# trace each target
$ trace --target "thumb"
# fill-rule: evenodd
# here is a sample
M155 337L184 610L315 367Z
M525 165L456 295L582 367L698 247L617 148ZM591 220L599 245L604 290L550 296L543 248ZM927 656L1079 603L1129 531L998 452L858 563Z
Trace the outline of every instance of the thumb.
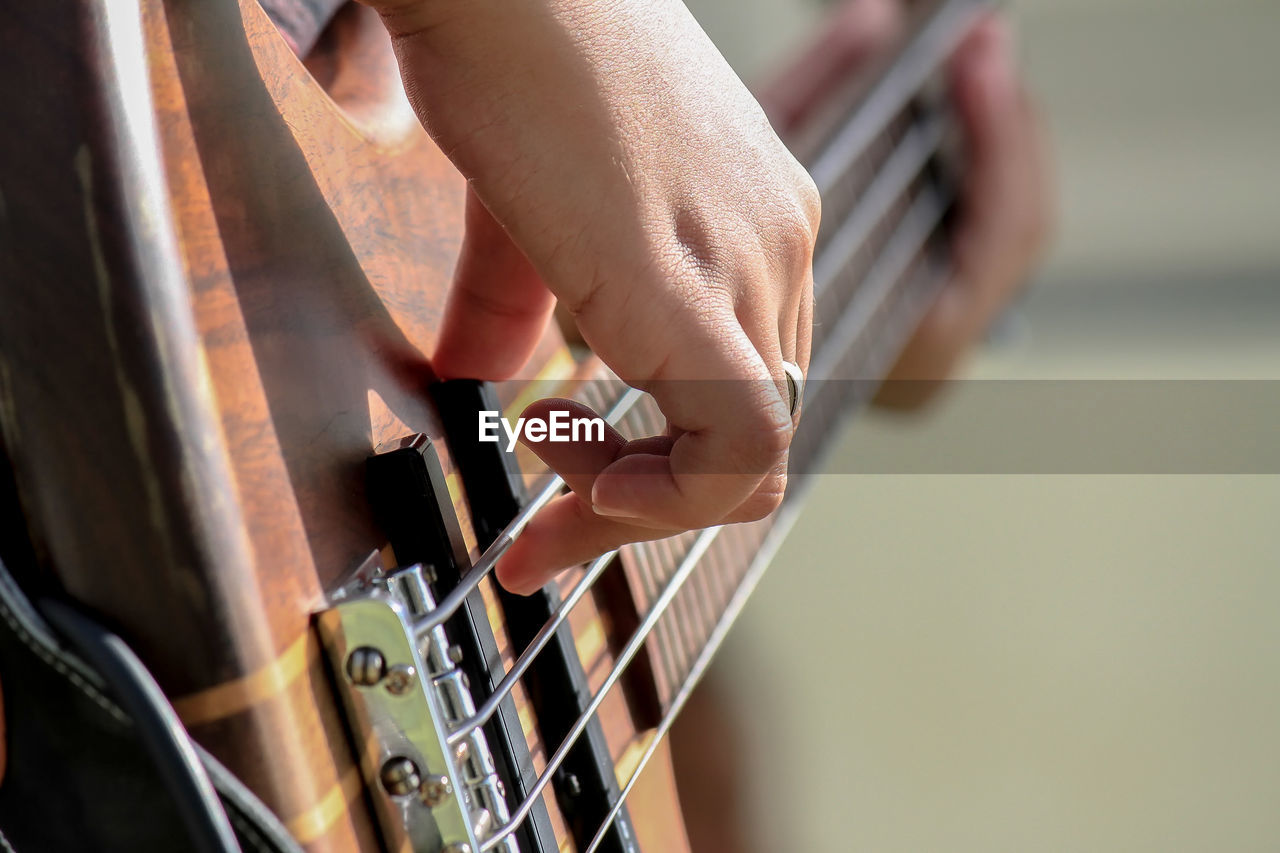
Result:
M432 364L435 373L442 378L497 380L513 377L529 358L540 340L556 302L523 253L470 189L466 204L466 231Z

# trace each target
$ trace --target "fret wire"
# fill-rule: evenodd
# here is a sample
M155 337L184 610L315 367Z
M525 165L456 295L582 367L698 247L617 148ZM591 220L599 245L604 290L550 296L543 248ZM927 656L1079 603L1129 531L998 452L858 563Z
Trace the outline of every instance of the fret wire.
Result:
M657 622L656 633L660 637L658 641L666 646L665 650L668 664L670 685L675 685L683 665L683 648L682 639L675 624L665 617ZM666 555L657 540L636 543L634 547L647 555L655 590L660 590L663 584L670 574L666 564Z
M430 613L415 620L412 627L420 635L441 624L453 616L462 605L467 597L493 569L499 559L512 544L539 510L557 496L564 484L560 477L552 475L548 482L528 504L522 508L504 530L484 552L455 588L448 593ZM637 389L628 388L605 416L607 422L616 423L645 395Z
M736 586L734 577L736 573L732 567L736 564L731 561L731 545L733 536L729 536L718 539L713 553L713 570L712 575L715 579L716 591L716 600L715 604L717 611L721 611L731 596L733 590Z
M705 619L711 630L704 629L702 633L704 645L712 634L725 604L731 593L725 587L727 578L722 575L724 568L724 545L734 534L734 528L730 527L725 529L722 533L712 544L704 558L701 575L708 591L703 597Z
M683 600L683 607L687 615L693 637L693 641L691 645L692 653L687 656L686 665L692 662L705 639L710 626L705 609L706 588L705 583L705 567L700 565L693 573L689 582L678 597ZM678 537L672 542L678 554L684 549L683 537Z
M667 690L674 687L676 676L676 665L672 656L674 644L670 641L669 630L665 625L658 625L656 632L655 648L657 660L664 683L662 687ZM657 598L658 590L657 576L652 567L650 550L644 547L645 543L636 543L631 545L625 546L628 552L635 555L645 591L646 598L642 609L647 610Z
M695 628L688 612L686 595L677 595L664 618L665 623L670 625L678 643L679 670L677 672L677 681L695 654L696 643ZM650 543L661 556L661 564L664 578L669 577L679 564L679 559L670 539L666 538ZM686 593L690 586L686 585L682 591Z
M716 622L716 611L718 607L711 584L709 567L706 563L706 559L710 558L715 542L710 548L702 566L694 573L694 589L688 593L691 600L691 607L698 621L698 629L699 649L706 639Z
M650 648L655 650L662 661L665 681L662 690L674 690L678 682L678 678L682 665L680 650L680 639L673 624L668 619L660 619L657 623L650 641ZM642 542L631 546L645 555L645 564L650 574L650 582L655 592L650 597L650 603L646 609L650 608L660 593L666 573L662 565L660 553L652 542Z
M712 606L715 610L719 610L723 604L725 598L724 579L722 575L723 567L723 550L721 546L722 538L718 537L708 550L705 560L704 573L709 582L712 592Z
M718 604L721 608L728 602L736 585L733 577L736 573L730 560L729 546L721 545L717 552L718 573L720 582L721 594Z
M670 686L677 684L697 644L695 629L689 614L686 597L680 594L675 599L664 618L658 624L665 632L667 642L673 644L671 655L677 662L671 675ZM664 583L678 567L680 561L675 540L671 536L656 540L652 540L640 546L650 552L658 569L656 584ZM666 420L655 401L646 401L653 404L644 407L650 434L655 435L665 431Z
M690 656L690 662L695 659L714 624L713 614L710 610L710 599L706 576L706 565L699 565L695 570L690 581L682 592L681 597L685 599L687 609L691 615L692 623L696 629L693 647L694 654Z
M538 633L515 661L491 694L471 716L455 724L454 729L448 736L448 743L451 747L470 736L475 729L486 724L545 647L553 639L556 632L565 622L572 611L608 567L617 552L613 551L601 556L592 562L566 598L561 602L552 618L542 626Z
M598 412L605 407L605 395L603 391L603 385L608 380L603 377L586 381L576 398L594 411Z
M516 830L528 816L537 800L611 690L615 686L693 570L707 547L721 528L712 527L700 531L694 547L686 557L684 563L668 582L657 600L619 655L605 680L576 721L529 790L521 804L507 821L482 843L480 853L493 849Z

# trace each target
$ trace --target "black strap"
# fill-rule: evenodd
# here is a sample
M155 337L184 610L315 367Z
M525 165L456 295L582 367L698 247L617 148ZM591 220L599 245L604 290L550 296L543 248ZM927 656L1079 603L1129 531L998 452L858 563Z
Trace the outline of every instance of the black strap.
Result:
M121 639L62 603L47 604L39 613L0 562L0 682L3 686L7 766L0 792L0 852L90 849L97 851L247 851L251 853L301 853L301 849L264 805L223 767L191 741L152 679ZM53 621L71 642L64 642L48 624Z

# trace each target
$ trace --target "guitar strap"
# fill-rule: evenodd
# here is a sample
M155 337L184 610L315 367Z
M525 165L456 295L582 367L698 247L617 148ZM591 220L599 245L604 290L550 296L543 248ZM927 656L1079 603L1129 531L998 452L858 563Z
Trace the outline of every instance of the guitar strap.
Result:
M216 790L222 813L213 817L234 829L218 847L199 837L185 816L171 776L165 776L148 745L150 739L121 698L119 689L61 639L0 562L0 680L5 686L3 699L7 763L0 794L0 853L65 850L92 850L107 853L222 850L252 853L302 853L270 811L208 754L186 741L198 758L189 783ZM44 609L66 611L66 606L50 605ZM186 739L185 733L177 726L175 736Z

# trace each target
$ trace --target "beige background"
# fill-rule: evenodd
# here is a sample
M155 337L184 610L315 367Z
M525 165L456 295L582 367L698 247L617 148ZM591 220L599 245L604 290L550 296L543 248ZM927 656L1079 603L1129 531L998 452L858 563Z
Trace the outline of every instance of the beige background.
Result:
M874 476L843 473L822 477L796 530L737 629L717 673L737 698L752 739L748 758L759 849L819 851L1280 851L1280 476ZM1044 105L1057 147L1062 191L1060 235L1054 256L1003 336L973 361L967 375L985 378L1280 378L1280 5L1272 0L1023 0L1012 4L1031 83ZM962 448L979 436L1017 431L961 382L943 405L921 421L861 419L846 436L832 468L853 472L861 459L912 459ZM698 0L690 4L745 77L758 79L816 18L814 8L792 0Z

